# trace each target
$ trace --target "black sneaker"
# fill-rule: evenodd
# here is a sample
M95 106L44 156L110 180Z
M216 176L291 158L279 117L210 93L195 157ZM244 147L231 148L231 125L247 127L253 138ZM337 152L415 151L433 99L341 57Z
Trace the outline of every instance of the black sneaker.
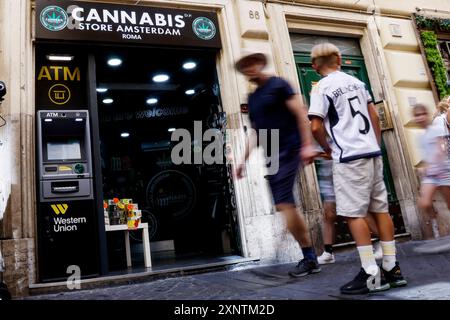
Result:
M407 281L404 278L401 272L398 261L397 263L396 261L395 266L392 270L388 271L384 270L381 266L381 269L387 282L389 283L391 287L399 287L407 285Z
M300 260L296 266L293 270L289 272L289 275L295 277L302 277L308 275L308 274L319 273L321 270L317 261L304 258L304 259Z
M382 275L379 267L378 271L375 276L367 274L362 267L360 271L354 279L340 288L342 294L363 294L372 293L376 292L383 291L390 289L390 285L386 281Z

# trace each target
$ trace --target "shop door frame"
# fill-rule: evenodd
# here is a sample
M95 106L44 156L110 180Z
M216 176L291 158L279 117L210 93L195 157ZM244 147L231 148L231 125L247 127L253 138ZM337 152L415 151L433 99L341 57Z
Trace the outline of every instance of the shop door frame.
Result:
M108 275L109 271L108 262L108 255L106 231L105 226L103 202L103 189L101 161L99 117L96 87L97 87L95 54L91 51L88 53L87 80L87 86L88 102L91 120L91 131L92 141L91 145L92 151L92 157L94 172L94 196L97 212L98 222L100 262L100 275Z

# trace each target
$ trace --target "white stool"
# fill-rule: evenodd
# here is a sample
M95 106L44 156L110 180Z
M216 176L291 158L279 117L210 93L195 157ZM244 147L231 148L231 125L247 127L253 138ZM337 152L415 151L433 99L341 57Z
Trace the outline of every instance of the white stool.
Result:
M140 223L137 228L128 228L127 224L115 225L105 225L105 230L109 232L110 231L125 231L125 243L126 251L127 267L132 267L131 254L130 242L129 235L129 231L141 229L142 231L144 258L145 267L148 268L152 267L150 249L150 244L148 230L148 223Z

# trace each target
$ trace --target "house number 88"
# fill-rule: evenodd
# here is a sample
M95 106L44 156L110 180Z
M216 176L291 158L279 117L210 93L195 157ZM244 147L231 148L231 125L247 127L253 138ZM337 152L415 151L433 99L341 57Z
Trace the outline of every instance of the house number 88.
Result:
M259 11L255 11L251 10L250 9L249 14L250 19L254 19L259 20L260 18L260 16Z

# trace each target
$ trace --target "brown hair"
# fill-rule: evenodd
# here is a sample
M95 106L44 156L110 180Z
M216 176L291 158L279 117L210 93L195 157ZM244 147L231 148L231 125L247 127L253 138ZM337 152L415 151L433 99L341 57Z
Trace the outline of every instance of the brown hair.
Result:
M419 111L424 111L428 114L429 114L429 110L428 109L425 105L421 103L418 103L412 106L412 110L413 114L414 114Z
M340 50L334 44L328 43L323 43L316 45L312 48L311 55L312 63L317 65L319 68L325 66L331 67L337 65L339 60L341 56Z

